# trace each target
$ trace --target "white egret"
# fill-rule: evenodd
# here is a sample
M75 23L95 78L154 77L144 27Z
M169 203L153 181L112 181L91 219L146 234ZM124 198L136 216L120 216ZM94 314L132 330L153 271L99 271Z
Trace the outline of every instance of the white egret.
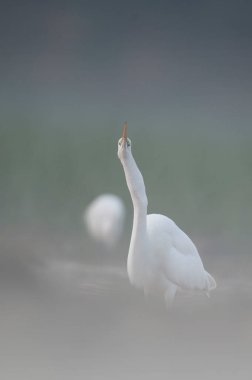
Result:
M202 291L207 294L216 287L216 283L213 277L205 270L198 252L194 244L191 240L172 220L165 216L158 214L153 214L147 215L148 200L146 195L144 181L131 152L131 141L127 136L127 124L125 122L122 137L118 142L118 156L122 164L124 171L128 188L131 196L134 211L132 232L127 261L127 270L130 283L136 287L143 289L146 295L157 292L163 296L167 306L171 305L177 290L180 289L188 291Z
M88 231L91 236L97 241L104 244L109 248L114 247L118 242L121 237L123 230L125 215L125 207L122 200L118 196L111 194L102 194L93 200L84 212L83 217Z

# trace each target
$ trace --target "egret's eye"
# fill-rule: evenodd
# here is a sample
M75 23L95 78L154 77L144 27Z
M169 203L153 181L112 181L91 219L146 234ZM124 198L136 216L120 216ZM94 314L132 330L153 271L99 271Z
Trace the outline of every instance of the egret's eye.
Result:
M127 140L127 147L131 146L131 141L128 137ZM118 145L121 146L122 144L123 139L121 137L118 142Z
M131 146L131 141L128 137L127 139L127 145L128 147Z

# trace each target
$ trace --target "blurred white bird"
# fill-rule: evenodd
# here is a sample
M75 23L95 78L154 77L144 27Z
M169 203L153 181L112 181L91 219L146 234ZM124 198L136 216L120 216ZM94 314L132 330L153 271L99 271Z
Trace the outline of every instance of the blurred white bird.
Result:
M196 291L202 291L207 294L216 287L216 283L213 277L205 270L197 250L190 238L168 217L158 214L153 214L147 215L147 209L148 203L143 178L131 153L131 141L127 136L127 124L125 122L122 137L118 142L118 156L123 166L127 184L132 199L134 211L133 224L132 232L127 262L127 271L131 284L139 288L143 289L145 294L160 293L164 296L167 307L171 305L177 290Z
M114 247L120 239L123 231L125 216L125 207L122 200L118 196L111 194L103 194L94 199L87 208L84 212L83 217L88 231L92 238L110 248Z

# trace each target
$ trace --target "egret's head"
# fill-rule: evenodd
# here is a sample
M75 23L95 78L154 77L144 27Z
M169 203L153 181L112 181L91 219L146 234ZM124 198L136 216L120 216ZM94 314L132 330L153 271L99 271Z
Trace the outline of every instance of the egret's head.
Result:
M118 144L118 157L121 159L127 157L127 153L131 151L131 140L128 138L127 133L128 126L127 122L125 122L123 128L122 137L119 139Z

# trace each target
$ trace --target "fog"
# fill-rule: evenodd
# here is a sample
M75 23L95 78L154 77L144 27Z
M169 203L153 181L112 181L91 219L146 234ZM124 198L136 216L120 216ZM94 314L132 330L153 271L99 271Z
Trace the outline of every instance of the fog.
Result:
M43 378L56 379L80 378L101 379L117 378L148 379L154 378L163 379L169 376L179 380L185 376L189 379L212 378L221 379L249 378L251 366L250 362L251 332L251 259L247 249L233 244L233 250L224 251L225 242L211 240L195 241L199 247L208 269L215 275L219 286L209 299L203 295L188 297L182 294L177 295L173 309L168 312L160 300L145 298L129 285L126 274L125 265L126 250L108 254L100 259L88 239L32 230L28 231L3 231L1 238L1 375L7 379Z
M41 3L24 1L21 7L19 3L4 4L0 17L1 58L0 63L0 260L0 376L5 379L167 379L247 379L251 372L252 265L251 258L252 173L251 132L251 6L242 2L228 1L205 4L166 1L148 2L67 2L63 5L55 1ZM117 156L117 144L124 120L128 121L133 154L144 177L149 204L149 213L162 213L173 219L195 242L207 270L216 278L217 288L210 296L178 294L172 310L167 311L161 299L146 298L130 285L125 270L132 223L132 206L121 165ZM123 237L116 247L109 249L90 239L83 225L83 211L95 196L108 192L121 196L127 211Z

